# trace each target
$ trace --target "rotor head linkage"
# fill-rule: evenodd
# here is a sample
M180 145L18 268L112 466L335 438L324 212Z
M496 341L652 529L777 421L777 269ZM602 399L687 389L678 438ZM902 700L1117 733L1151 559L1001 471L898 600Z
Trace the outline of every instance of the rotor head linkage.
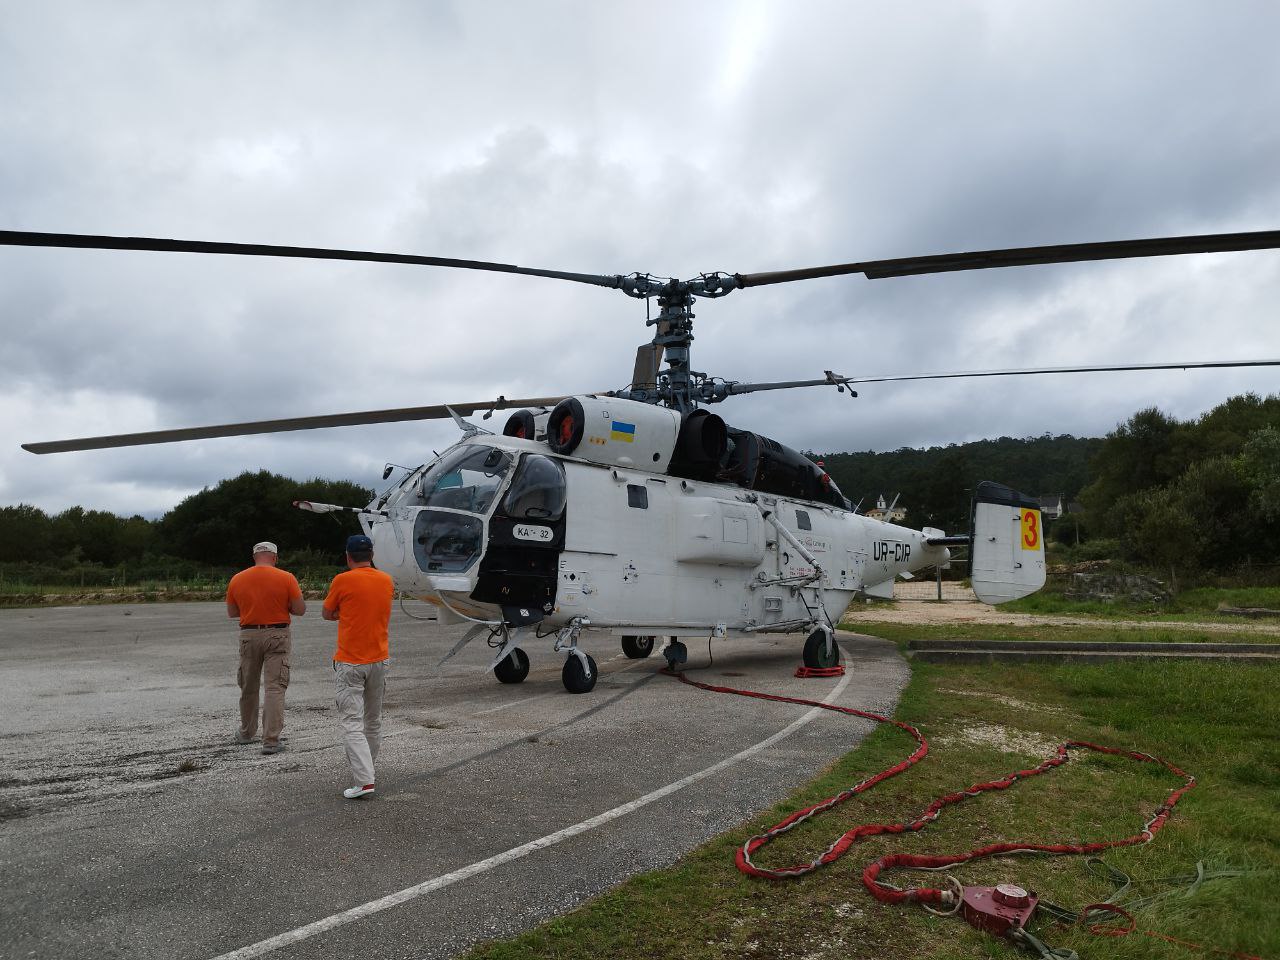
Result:
M646 299L657 298L659 313L647 319L646 324L657 328L645 363L652 362L654 368L641 379L639 366L636 380L628 390L618 392L632 399L653 403L661 403L685 413L696 407L698 402L709 403L724 400L728 393L707 381L706 375L692 370L690 366L690 345L693 341L692 322L695 316L692 310L696 297L719 298L741 286L733 275L717 271L689 280L656 277L637 273L617 277L616 287L629 296ZM661 358L666 360L669 369L659 374L656 368Z

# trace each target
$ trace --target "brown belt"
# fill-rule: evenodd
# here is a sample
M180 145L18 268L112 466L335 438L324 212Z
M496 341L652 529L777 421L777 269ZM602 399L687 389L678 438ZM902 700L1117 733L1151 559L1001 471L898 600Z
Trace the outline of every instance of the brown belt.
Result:
M241 624L239 629L278 629L287 628L291 625L287 622L282 623L262 624Z

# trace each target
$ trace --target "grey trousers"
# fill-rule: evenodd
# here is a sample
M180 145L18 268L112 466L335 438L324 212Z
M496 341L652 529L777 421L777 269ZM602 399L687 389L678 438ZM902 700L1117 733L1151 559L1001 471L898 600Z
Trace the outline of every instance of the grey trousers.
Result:
M374 764L380 750L383 697L390 660L367 664L351 664L335 661L333 665L335 673L335 697L346 755L351 768L354 786L374 784L375 780Z

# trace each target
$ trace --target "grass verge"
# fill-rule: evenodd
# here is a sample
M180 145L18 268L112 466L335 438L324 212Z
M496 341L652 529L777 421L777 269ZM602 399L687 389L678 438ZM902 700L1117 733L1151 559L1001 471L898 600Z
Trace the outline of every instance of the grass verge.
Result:
M227 580L213 582L203 581L141 581L120 586L0 584L0 608L164 602L193 602L223 600L226 594ZM325 576L298 576L306 599L323 598L332 578L332 574Z
M885 623L859 619L846 622L841 628L904 643L914 639L1009 641L1189 643L1243 643L1280 644L1280 634L1246 630L1211 630L1197 629L1193 626L1164 625L1153 623L1139 627L1096 625L1084 621L1078 624L1047 626L1039 623L1019 624L953 623L921 625L917 624Z
M905 773L786 835L756 857L769 866L809 860L855 823L906 821L940 794L1035 764L1064 739L1082 739L1161 755L1199 778L1153 844L1109 852L1105 861L1141 880L1193 872L1195 864L1257 868L1264 872L1204 884L1193 898L1173 897L1138 913L1139 927L1219 948L1280 958L1280 917L1274 907L1274 886L1280 875L1280 712L1274 667L1232 664L1152 662L1078 666L947 666L916 663L895 716L919 727L931 743L931 755ZM1083 753L1056 771L948 809L939 821L921 833L861 843L835 865L796 881L764 882L742 876L732 864L735 847L790 812L852 784L910 754L911 739L895 728L882 727L811 783L762 816L690 853L668 869L636 876L608 893L513 940L486 944L467 955L474 960L526 958L756 958L1013 957L1026 955L954 918L934 918L918 908L882 906L866 892L859 877L864 864L888 852L952 853L999 840L1076 841L1133 835L1178 781L1156 766ZM1015 881L1073 910L1111 894L1112 886L1089 871L1082 857L1015 857L980 862L953 871L967 885ZM1195 953L1140 935L1111 939L1035 922L1044 940L1087 957L1191 957ZM934 875L899 872L888 878L903 885L935 884ZM1144 882L1141 893L1161 888Z
M1231 588L1203 587L1182 591L1170 602L1159 604L1134 602L1122 599L1111 601L1070 599L1063 594L1061 581L1052 581L1045 589L1023 598L1000 605L999 610L1021 613L1149 620L1207 620L1217 622L1257 622L1241 616L1218 612L1220 607L1280 609L1280 587L1237 587Z

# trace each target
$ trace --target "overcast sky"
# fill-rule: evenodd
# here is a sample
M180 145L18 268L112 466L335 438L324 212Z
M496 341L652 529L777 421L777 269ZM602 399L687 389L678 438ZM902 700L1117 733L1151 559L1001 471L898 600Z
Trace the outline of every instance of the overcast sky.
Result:
M687 278L704 271L748 272L995 247L1280 228L1280 7L1272 2L790 2L786 3L412 2L12 2L0 18L0 228L385 250L608 274L636 271ZM36 457L18 443L168 427L458 401L582 392L625 386L645 327L644 303L604 289L543 279L407 266L0 247L0 502L159 514L189 493L250 468L379 484L383 461L417 465L457 437L452 424L414 423ZM1280 252L1253 252L868 281L859 275L743 290L697 307L693 368L742 381L1042 366L1280 357ZM1276 393L1277 370L1090 375L866 386L855 401L824 388L740 398L717 408L729 422L816 451L880 450L1049 433L1101 435L1145 405L1188 419L1240 392Z

